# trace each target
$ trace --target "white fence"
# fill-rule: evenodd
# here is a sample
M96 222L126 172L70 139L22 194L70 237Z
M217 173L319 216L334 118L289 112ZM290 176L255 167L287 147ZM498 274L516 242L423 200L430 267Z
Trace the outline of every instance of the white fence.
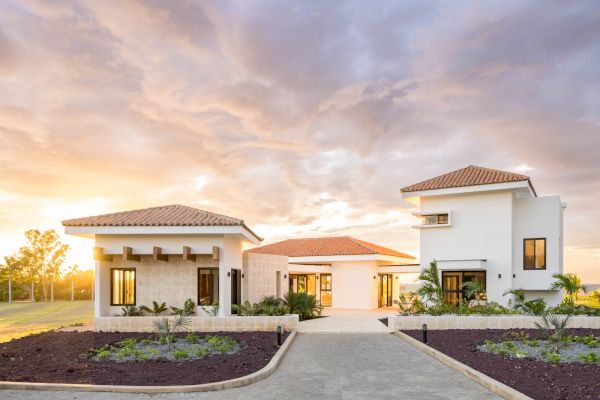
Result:
M279 325L286 331L298 330L299 319L298 315L294 314L280 316L237 316L215 317L204 317L190 316L191 325L187 328L192 331L203 332L230 331L230 332L241 331L275 331ZM163 318L174 319L177 317L169 316L162 317L147 316L125 317L114 316L112 317L99 317L95 318L95 330L107 332L149 332L153 330L152 324L154 320Z
M471 315L467 316L451 315L434 316L428 315L420 315L416 316L395 316L389 317L389 325L395 330L409 330L422 329L423 324L427 324L428 330L461 329L531 329L535 328L535 322L540 321L540 317L527 315L499 315L489 316ZM574 316L569 319L568 328L587 328L600 329L600 317L586 316Z

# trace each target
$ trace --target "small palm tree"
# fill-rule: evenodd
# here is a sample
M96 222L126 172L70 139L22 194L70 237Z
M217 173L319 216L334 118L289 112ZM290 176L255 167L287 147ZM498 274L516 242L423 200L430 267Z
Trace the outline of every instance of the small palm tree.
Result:
M477 301L481 301L481 295L485 293L485 289L482 283L478 281L474 280L470 280L463 283L461 287L464 291L465 298L469 299L473 298Z
M187 329L190 323L190 317L183 315L179 315L178 317L171 321L167 318L163 318L153 321L153 326L154 330L159 336L160 340L165 342L170 350L172 342L175 340L175 334L180 331Z
M166 302L161 302L163 303L159 304L155 301L151 302L153 303L152 308L148 307L149 306L142 305L138 308L141 310L154 316L157 316L167 310Z
M522 289L507 289L503 294L503 296L512 294L513 298L509 300L509 307L516 311L520 311L528 314L539 315L543 314L546 309L546 301L542 298L537 298L529 300L525 300L525 291Z
M551 331L552 332L547 338L548 342L554 344L554 351L558 354L565 335L566 328L568 324L569 320L571 316L567 315L564 317L548 312L541 315L541 321L535 322L535 326L545 332Z
M581 280L576 274L572 273L565 274L553 274L552 276L555 280L549 287L550 290L563 290L566 292L566 296L564 302L572 306L577 298L577 294L581 291L587 294L587 286L583 285Z
M421 282L421 286L416 293L426 300L434 303L434 305L439 306L443 304L444 296L436 261L432 261L429 266L422 270L418 278Z

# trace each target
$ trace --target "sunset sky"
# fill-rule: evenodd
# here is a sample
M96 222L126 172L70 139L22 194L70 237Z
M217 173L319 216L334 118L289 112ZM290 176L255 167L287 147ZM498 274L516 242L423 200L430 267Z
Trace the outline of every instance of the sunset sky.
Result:
M177 203L241 218L268 242L285 238L348 234L418 256L418 235L410 205L401 199L399 188L471 164L529 174L540 195L560 194L568 206L565 216L565 271L578 273L587 283L600 283L600 8L597 1L494 1L474 2L446 1L305 2L293 1L119 1L49 2L1 0L0 5L0 255L9 254L23 244L23 231L32 228L61 230L61 219ZM91 267L91 241L63 236L73 247L69 262Z

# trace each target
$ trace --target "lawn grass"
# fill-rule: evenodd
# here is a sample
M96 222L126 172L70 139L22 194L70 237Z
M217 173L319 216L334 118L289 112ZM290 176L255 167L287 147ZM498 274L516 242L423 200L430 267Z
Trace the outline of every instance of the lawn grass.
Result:
M0 303L0 342L5 342L11 339L79 323L85 324L89 324L93 322L93 301L57 301L53 303L47 302L29 303L31 302Z

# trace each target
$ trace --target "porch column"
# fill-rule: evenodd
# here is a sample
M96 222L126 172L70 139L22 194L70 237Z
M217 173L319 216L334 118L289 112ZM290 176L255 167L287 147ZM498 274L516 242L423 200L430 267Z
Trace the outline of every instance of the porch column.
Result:
M104 297L100 295L101 291L101 276L102 278L100 263L99 261L95 261L94 286L94 292L95 296L94 301L94 316L97 318L101 316L101 299Z
M223 252L223 248L219 246L219 309L218 316L226 316L231 314L231 296L230 292L231 282L231 278L228 274L230 275L231 271L231 267L227 265Z

